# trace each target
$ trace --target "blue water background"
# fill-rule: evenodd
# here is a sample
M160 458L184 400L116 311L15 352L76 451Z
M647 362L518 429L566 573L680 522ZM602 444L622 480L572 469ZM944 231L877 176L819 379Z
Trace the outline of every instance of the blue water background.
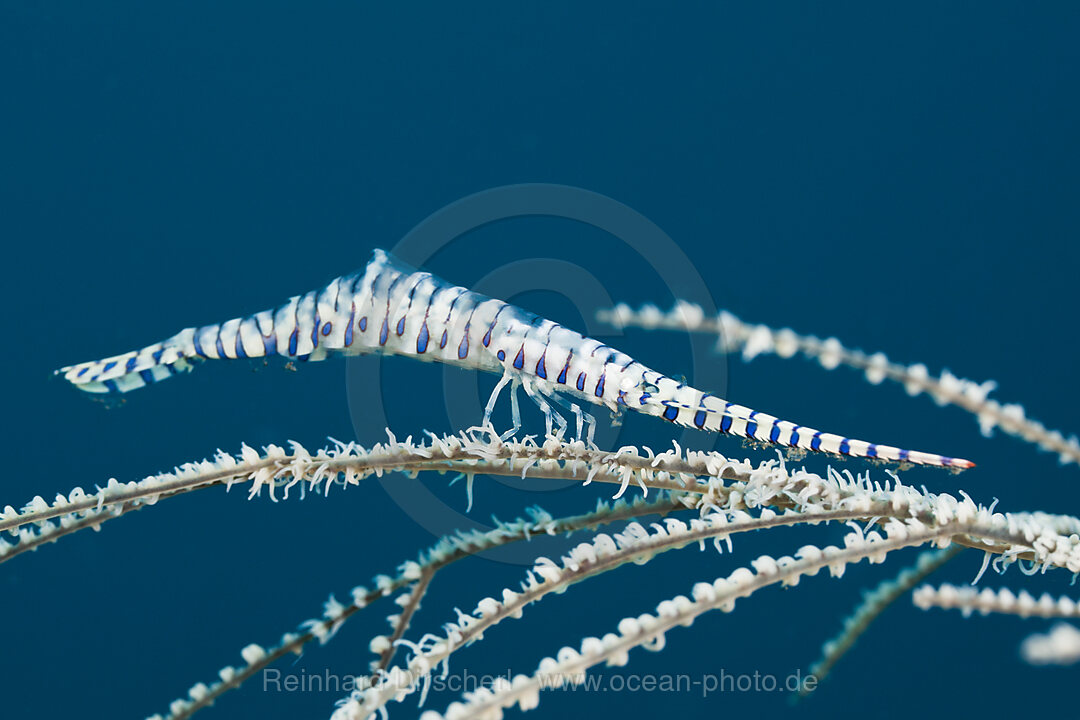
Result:
M721 305L752 321L796 328L1001 386L997 396L1068 432L1077 429L1075 316L1080 218L1080 6L1063 3L910 3L885 9L863 3L658 6L640 3L367 7L360 3L83 3L6 1L0 5L0 232L5 250L5 460L0 505L147 474L241 445L354 439L342 360L286 370L214 365L132 396L121 408L104 409L49 376L54 367L135 349L186 327L263 309L365 264L373 247L391 246L428 215L471 193L513 183L554 182L599 192L640 212L675 240ZM275 504L213 489L174 499L0 567L0 700L5 718L142 718L231 663L250 641L268 645L319 610L323 601L394 567L434 541L374 481L335 496ZM905 598L871 629L812 701L790 710L782 695L759 693L549 693L536 715L746 716L897 718L1071 714L1075 671L1027 668L1017 657L1019 640L1048 623L915 611ZM1014 509L1080 512L1080 471L1010 438L984 439L968 414L802 361L729 362L727 397L818 428L975 459L980 467L960 476L922 469L906 479ZM807 579L795 590L771 590L671 633L664 653L635 652L626 673L770 673L783 677L809 663L865 589L902 566L899 556L885 566L851 568L842 580ZM734 556L684 551L552 598L498 628L453 665L478 672L532 671L540 658L758 556L841 539L840 527L739 539ZM465 285L516 259L559 258L583 267L616 300L668 304L676 294L638 254L596 228L553 218L523 218L482 228L430 258L433 271ZM380 390L399 435L453 429L442 406L443 369L404 360L385 364ZM523 568L479 560L439 575L416 623L418 632L435 628L523 577ZM222 699L205 717L327 717L337 694L266 692L257 682ZM385 630L386 602L283 671L363 672L369 637ZM511 518L533 502L565 513L590 509L606 486L526 494L478 479L474 516ZM629 332L604 338L662 371L694 375L687 339ZM547 291L511 299L578 328L588 312ZM664 446L677 434L652 419L630 418L620 440ZM1013 569L1003 582L1073 593L1063 572L1028 580ZM422 480L463 513L465 492L437 475ZM940 576L967 582L981 559L968 553ZM743 454L738 441L723 439L720 451ZM412 700L391 715L415 716Z

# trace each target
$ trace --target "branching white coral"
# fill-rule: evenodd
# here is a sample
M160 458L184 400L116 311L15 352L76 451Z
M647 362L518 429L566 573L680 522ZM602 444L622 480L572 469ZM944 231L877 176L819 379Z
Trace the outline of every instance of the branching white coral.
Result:
M995 590L990 588L960 587L949 584L943 584L937 587L923 585L913 592L913 602L921 609L937 608L961 610L966 617L977 611L984 616L993 613L1015 615L1020 617L1063 618L1080 618L1080 604L1066 596L1053 597L1046 592L1037 599L1025 590L1014 592L1006 588Z
M1080 630L1071 625L1060 623L1053 627L1048 634L1034 634L1026 638L1021 645L1021 656L1027 662L1034 665L1070 665L1080 662Z
M730 550L734 535L798 525L805 534L822 524L846 522L853 528L840 547L807 544L792 556L760 558L713 583L698 583L691 594L663 601L654 612L626 618L603 637L590 637L543 660L536 672L471 692L436 718L498 718L509 706L535 707L543 688L577 682L598 664L623 665L634 648L662 649L666 632L716 608L730 612L736 601L772 584L792 585L826 567L839 578L847 565L861 561L881 562L896 549L931 545L939 548L869 593L814 670L821 677L883 609L964 547L984 553L984 566L1000 573L1015 565L1027 575L1059 569L1080 573L1080 518L1067 515L1000 512L963 494L937 494L906 484L900 475L888 471L856 474L830 467L819 473L793 465L782 456L753 462L710 452L623 447L613 452L559 437L504 439L488 425L451 435L386 440L369 448L343 442L313 453L297 443L257 449L244 445L236 456L219 452L212 458L124 484L113 480L89 493L78 487L50 502L38 496L19 508L5 506L0 521L0 562L183 493L219 486L243 486L249 499L287 500L293 494L329 496L375 475L437 473L465 477L470 499L475 477L490 475L557 479L613 485L614 503L600 503L592 513L556 518L538 509L489 531L458 532L390 573L349 591L347 601L330 596L318 614L267 647L252 643L240 650L242 664L223 668L214 682L198 682L168 707L167 720L184 720L282 657L328 642L350 617L384 598L394 598L389 631L368 643L376 658L369 676L357 678L357 690L341 701L334 719L367 718L386 713L392 703L425 691L427 681L466 645L476 645L506 620L524 617L534 603L630 563L644 564L660 554L693 548ZM1080 462L1080 444L1027 418L1019 405L1001 405L988 397L994 383L972 383L945 372L933 378L923 365L904 366L825 340L745 324L727 313L707 319L699 308L683 303L667 314L649 306L636 313L623 305L607 314L619 326L668 327L718 333L725 351L741 350L746 359L765 353L808 356L829 369L845 364L863 371L872 383L891 378L913 394L928 393L940 404L955 404L976 415L985 433L996 427L1059 454L1063 462ZM438 571L473 554L534 536L591 531L589 538L558 559L538 557L518 589L468 588L458 607L475 607L433 631L413 635L410 627L423 621L420 602L438 581ZM919 606L1055 618L1080 616L1080 607L1072 599L942 585L918 589L913 597ZM1023 656L1034 664L1080 660L1080 631L1061 625L1047 635L1025 640Z
M681 595L660 603L654 613L625 618L618 623L616 631L600 637L586 637L578 648L564 647L553 657L544 658L533 676L518 675L511 682L502 677L494 686L465 694L464 702L451 704L443 714L428 711L422 715L422 720L466 720L473 717L494 720L502 717L502 709L517 705L524 711L538 706L540 690L567 684L580 684L589 668L602 664L621 666L628 662L630 651L640 646L654 651L664 648L665 633L680 625L689 626L703 613L717 609L727 612L734 610L736 600L748 597L762 588L776 584L795 586L803 576L813 576L826 567L834 578L842 577L847 565L867 559L871 562L883 562L887 553L902 548L937 541L948 543L948 536L957 530L946 525L938 528L896 528L887 538L876 534L852 533L845 537L845 548L805 546L793 556L774 558L762 556L751 564L711 583L697 583L689 597Z
M1068 437L1028 417L1021 405L996 401L988 396L997 386L994 381L976 382L960 378L945 370L933 377L924 364L903 365L891 361L881 352L870 354L843 346L837 338L822 339L785 329L777 330L765 325L746 323L725 310L714 317L707 316L699 306L679 300L668 313L652 305L646 305L636 311L624 303L598 313L600 319L618 328L635 327L650 329L660 328L714 334L718 337L718 350L725 353L741 351L744 360L771 354L784 358L800 355L815 360L826 370L845 366L861 371L872 385L888 380L902 384L909 395L928 394L939 405L955 405L975 415L983 434L989 437L995 428L1058 455L1062 463L1080 463L1080 440L1074 435Z

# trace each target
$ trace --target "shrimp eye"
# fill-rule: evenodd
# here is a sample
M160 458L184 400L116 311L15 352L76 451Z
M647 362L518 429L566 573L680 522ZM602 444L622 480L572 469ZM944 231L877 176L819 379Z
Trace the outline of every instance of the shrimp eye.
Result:
M654 384L649 382L643 381L640 386L640 388L643 392L654 393L659 393L659 387Z

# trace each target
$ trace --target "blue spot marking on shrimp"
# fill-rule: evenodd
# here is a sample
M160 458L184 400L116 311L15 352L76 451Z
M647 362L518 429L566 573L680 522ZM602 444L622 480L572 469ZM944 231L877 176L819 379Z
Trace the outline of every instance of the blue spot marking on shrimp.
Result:
M417 341L417 352L421 354L425 352L428 344L429 336L428 328L425 321L418 334Z
M517 369L522 369L524 362L524 346L522 345L513 362L513 367Z
M448 332L444 329L440 342L440 348L445 348L448 340Z
M600 378L597 383L594 393L596 397L602 397L604 392L605 383L606 377L606 373L602 373Z
M314 347L318 347L318 339L320 324L321 320L319 315L316 313L312 330L311 341Z
M495 325L494 321L485 334L482 339L482 344L486 347L490 346L491 336Z
M703 428L705 424L707 415L705 410L700 410L695 413L694 419L694 424L699 428Z
M536 368L536 372L537 376L543 379L547 379L545 360L545 354L542 353L537 363Z
M199 338L200 332L196 331L193 335L193 347L197 355L204 358L208 357L201 347L200 339Z
M643 392L640 397L639 402L640 405L645 405L649 397L651 397L651 394L647 392Z
M235 346L234 348L237 358L246 358L247 356L242 344L242 339L240 331L238 329L234 344Z
M459 359L463 359L467 357L469 349L469 338L468 325L466 325L465 331L458 349L458 355Z
M557 382L561 384L566 384L567 373L569 366L569 357L567 363L561 371L557 378Z
M846 455L850 454L850 442L848 438L843 438L840 443L839 448L839 453Z
M811 441L811 449L815 451L819 451L821 442L820 438L821 432L816 432L813 437Z
M584 391L584 387L586 378L586 373L583 372L579 374L577 379L576 386L579 391Z
M295 356L297 351L298 337L298 328L294 328L294 329L290 336L288 350L288 354L291 356Z
M755 434L759 425L755 422L748 422L746 426L746 436L752 438L756 438ZM753 415L753 413L750 414Z
M115 393L119 392L119 388L114 380L104 380L103 383L109 392Z
M788 442L788 446L796 447L799 439L798 432L799 426L794 426L791 431L791 436Z
M325 336L329 335L332 331L332 322L327 322L323 327L322 331L322 335Z
M382 347L387 342L389 330L388 321L385 317L382 325L380 330L379 343Z
M399 337L404 333L405 325L405 316L402 316L399 320L396 327L396 332Z
M351 314L349 321L346 328L344 339L344 343L346 347L351 346L353 339L353 314Z
M144 370L140 370L139 374L146 384L151 384L155 382L152 372L148 369Z
M874 444L869 444L866 453L866 457L871 458L876 458L878 455L877 450L877 446Z
M132 356L127 362L125 366L125 372L130 372L134 370L137 359L137 356Z
M909 459L909 451L905 449L899 449L899 461L905 461Z
M626 392L621 390L620 389L616 400L617 404L627 405L625 398Z
M367 317L363 316L359 321L358 325L361 332L366 332L367 322Z
M779 426L774 424L770 432L769 441L774 443L778 442L780 431Z
M76 377L82 377L90 368L90 366L86 366L81 369L76 375Z
M272 334L269 336L263 336L262 340L266 354L271 355L276 354L276 334Z
M665 410L663 414L663 418L668 420L674 422L678 416L679 408L674 406L668 406Z
M938 456L940 463L945 466L948 466L952 464L953 458L948 457L944 456Z
M155 363L161 363L161 358L163 354L164 348L160 348L153 352L151 356Z
M497 356L500 361L505 361L505 356L506 358L505 351L501 349L497 351Z
M219 358L225 358L226 356L224 351L222 342L220 328L216 335L215 347Z
M729 432L732 425L732 418L728 415L724 415L721 420L721 431L725 433Z

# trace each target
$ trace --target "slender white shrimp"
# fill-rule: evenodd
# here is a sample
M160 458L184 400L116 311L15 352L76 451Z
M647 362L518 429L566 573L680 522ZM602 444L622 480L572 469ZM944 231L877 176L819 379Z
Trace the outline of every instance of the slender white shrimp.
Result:
M321 290L294 297L279 308L213 325L185 329L171 338L138 351L63 368L57 372L83 391L98 393L123 393L191 369L196 362L208 359L238 359L276 355L314 361L332 354L392 353L502 374L485 414L489 417L499 392L508 384L522 387L546 414L549 433L553 420L564 431L567 422L548 405L548 399L575 412L580 437L583 419L593 426L593 420L560 394L617 411L623 408L660 417L675 424L752 439L764 443L834 454L962 469L974 465L966 460L871 443L814 430L729 402L658 373L605 344L512 305L451 285L429 273L407 269L379 249L364 270L335 280ZM514 429L520 425L515 401Z

